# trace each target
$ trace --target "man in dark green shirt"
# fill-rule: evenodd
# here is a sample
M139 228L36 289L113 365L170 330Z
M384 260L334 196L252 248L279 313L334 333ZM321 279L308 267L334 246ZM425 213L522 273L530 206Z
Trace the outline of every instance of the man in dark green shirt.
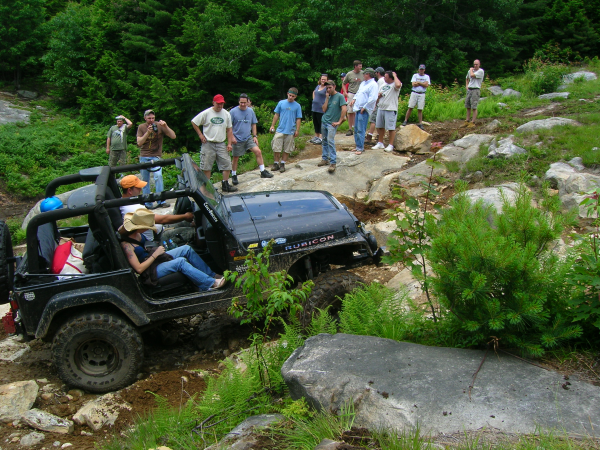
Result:
M127 165L127 136L128 130L132 127L132 123L129 119L122 115L116 117L116 125L113 125L109 130L107 134L106 149L106 153L109 154L109 166L114 167L118 165Z
M325 101L323 105L323 110L324 114L322 118L322 160L317 166L329 165L328 172L333 174L336 169L336 155L335 136L338 126L346 120L347 104L344 96L340 93L336 91L336 85L335 81L331 80L326 83L327 91Z

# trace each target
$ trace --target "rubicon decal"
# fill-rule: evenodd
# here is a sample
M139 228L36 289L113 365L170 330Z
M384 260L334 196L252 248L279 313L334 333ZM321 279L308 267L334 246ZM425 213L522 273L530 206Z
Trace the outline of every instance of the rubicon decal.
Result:
M218 220L216 216L212 210L209 206L207 202L205 202L204 205L205 208L211 217L215 222L218 222Z
M322 237L309 240L302 242L291 244L284 247L284 251L288 251L306 247L319 244L330 241L335 240L335 235L328 235Z

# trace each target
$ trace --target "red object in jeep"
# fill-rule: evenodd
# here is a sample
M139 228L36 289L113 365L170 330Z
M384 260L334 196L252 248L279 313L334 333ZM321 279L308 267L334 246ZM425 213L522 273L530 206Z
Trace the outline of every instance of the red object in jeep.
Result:
M4 326L5 332L8 334L15 334L16 332L16 328L14 320L13 312L9 310L2 319L2 322Z

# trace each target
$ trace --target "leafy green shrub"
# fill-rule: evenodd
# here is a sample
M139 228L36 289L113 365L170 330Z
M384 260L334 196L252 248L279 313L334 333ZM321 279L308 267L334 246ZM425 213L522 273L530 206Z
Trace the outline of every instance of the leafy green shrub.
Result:
M557 238L562 230L562 217L555 204L545 197L542 202L543 211L532 206L532 194L521 184L513 204L504 196L502 213L496 213L493 208L480 201L472 203L463 190L450 201L450 208L444 210L438 222L428 222L428 233L431 239L431 249L427 255L436 276L430 281L440 302L459 323L458 330L480 344L489 341L490 336L498 336L505 345L520 348L524 353L536 356L542 355L546 349L558 346L562 341L581 335L581 327L569 325L567 302L571 290L565 280L571 260L562 260L548 250L548 243Z
M546 93L555 92L558 87L563 81L563 76L569 71L568 67L561 63L549 62L534 57L524 64L525 75L522 79L528 92L536 96Z

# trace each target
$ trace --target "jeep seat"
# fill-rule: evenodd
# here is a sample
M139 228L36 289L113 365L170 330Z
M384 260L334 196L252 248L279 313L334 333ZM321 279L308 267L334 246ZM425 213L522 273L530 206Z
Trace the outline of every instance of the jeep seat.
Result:
M197 289L186 276L179 272L176 272L157 279L157 285L153 286L143 285L145 292L150 296L154 298L159 298L173 296L195 291Z

